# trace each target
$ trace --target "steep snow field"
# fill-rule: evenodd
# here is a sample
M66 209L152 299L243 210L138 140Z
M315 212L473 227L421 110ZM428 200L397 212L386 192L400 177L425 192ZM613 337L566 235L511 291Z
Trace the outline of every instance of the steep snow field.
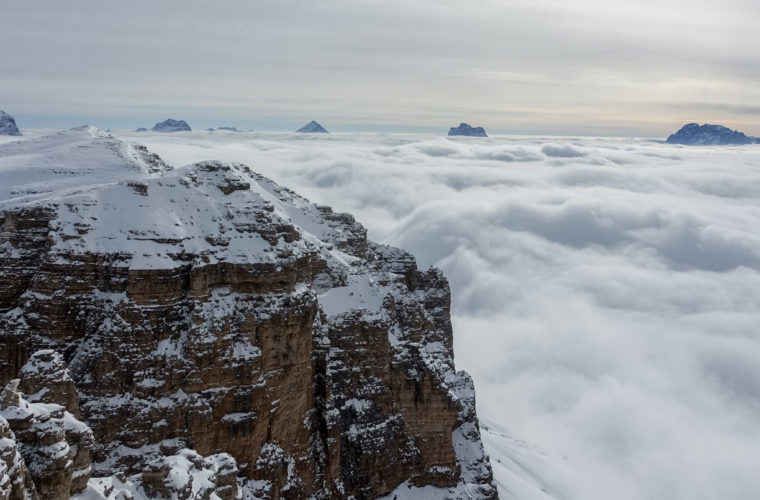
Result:
M206 159L239 161L316 202L353 213L368 229L371 239L411 250L422 266L441 266L452 285L457 366L470 372L475 381L484 440L504 499L683 499L754 498L760 487L760 302L760 145L689 148L636 139L494 137L487 139L368 134L316 136L297 134L202 132L163 134L115 133L141 143L174 167Z

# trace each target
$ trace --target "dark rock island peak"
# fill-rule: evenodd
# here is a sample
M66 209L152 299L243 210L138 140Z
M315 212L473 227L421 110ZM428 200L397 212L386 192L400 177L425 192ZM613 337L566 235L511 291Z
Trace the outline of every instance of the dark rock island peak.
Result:
M13 117L2 110L0 110L0 135L20 136L22 135L19 130Z
M296 131L298 133L330 133L322 125L315 121L311 121Z
M689 123L667 138L666 143L670 144L691 145L743 145L760 143L760 139L748 136L741 132L733 130L721 125Z
M447 135L452 136L459 136L482 137L487 137L486 130L482 127L473 127L466 123L460 123L459 127L451 127Z
M190 126L183 120L166 119L165 121L157 123L152 129L152 131L157 132L172 132L187 131L191 131Z

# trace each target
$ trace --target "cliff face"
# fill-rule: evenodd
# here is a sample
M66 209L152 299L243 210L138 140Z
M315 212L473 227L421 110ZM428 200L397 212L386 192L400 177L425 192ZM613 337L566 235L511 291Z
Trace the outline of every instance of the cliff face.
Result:
M5 406L44 403L92 430L92 441L82 428L69 446L87 451L62 476L72 492L81 490L83 472L91 461L90 491L112 499L121 493L165 496L219 498L370 498L432 486L454 498L496 498L490 468L480 442L471 379L454 369L448 283L438 270L420 271L409 253L367 241L365 229L350 217L313 204L241 165L205 162L173 170L143 148L127 145L95 129L84 128L26 143L23 150L0 149L0 164L10 185L0 203L0 379L9 394ZM48 170L45 188L12 171L32 149L48 161L35 164ZM87 187L69 180L81 168L93 169L112 182ZM61 150L74 147L79 153L74 164L60 165ZM29 463L18 462L13 480L23 488ZM22 450L33 437L16 435Z

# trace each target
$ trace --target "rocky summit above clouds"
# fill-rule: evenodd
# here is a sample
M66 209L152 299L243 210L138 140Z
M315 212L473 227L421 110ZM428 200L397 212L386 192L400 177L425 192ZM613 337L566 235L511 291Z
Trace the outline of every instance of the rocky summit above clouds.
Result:
M366 240L366 230L350 216L317 206L239 163L206 162L173 169L141 146L129 144L94 128L84 127L37 139L0 146L0 383L6 386L0 401L0 498L60 497L86 489L82 498L374 498L384 495L408 498L497 498L487 458L482 451L471 378L454 369L448 283L438 270L419 271L411 254Z
M720 125L690 123L684 126L675 133L671 135L667 138L666 142L670 144L693 145L740 145L760 143L760 138L746 136L743 132L736 131Z
M183 120L166 119L165 121L156 123L151 130L155 132L172 132L187 131L191 131L190 126Z
M0 110L0 135L20 136L22 135L19 130L13 117L2 110Z
M311 121L296 131L298 133L330 133L322 125L315 121Z
M460 136L483 137L487 137L486 130L482 127L472 127L466 123L462 123L457 127L451 127L447 135L452 136Z

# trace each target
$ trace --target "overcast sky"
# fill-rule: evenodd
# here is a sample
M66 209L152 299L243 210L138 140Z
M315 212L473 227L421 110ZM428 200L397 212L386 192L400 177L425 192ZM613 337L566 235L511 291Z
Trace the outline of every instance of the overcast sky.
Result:
M195 128L226 125L263 130L290 130L314 118L334 131L442 131L463 120L502 133L609 134L663 136L689 121L721 123L760 136L760 3L755 0L640 0L634 3L597 0L434 1L430 0L336 0L303 2L294 0L202 2L193 0L179 2L23 1L0 0L4 42L0 55L0 107L16 117L21 127L74 126L86 121L102 127L127 128L150 125L165 117L184 118Z

